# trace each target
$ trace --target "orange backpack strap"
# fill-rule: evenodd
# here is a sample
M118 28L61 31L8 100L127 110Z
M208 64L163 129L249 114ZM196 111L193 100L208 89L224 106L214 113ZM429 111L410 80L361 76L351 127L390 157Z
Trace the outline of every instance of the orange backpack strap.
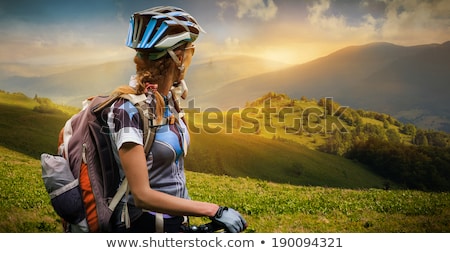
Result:
M58 146L57 154L63 156L64 156L64 146L63 148L64 142L64 126L60 131L58 137L58 143L57 148Z

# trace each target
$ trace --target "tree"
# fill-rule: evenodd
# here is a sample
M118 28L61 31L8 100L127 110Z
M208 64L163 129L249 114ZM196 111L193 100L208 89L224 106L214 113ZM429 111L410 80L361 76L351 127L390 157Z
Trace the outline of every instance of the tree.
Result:
M416 128L413 124L408 123L404 125L402 125L404 126L400 128L401 133L408 135L410 135L414 137L416 134L417 129Z
M401 141L401 139L399 133L394 129L387 129L386 134L387 139L389 142L396 143L400 143Z

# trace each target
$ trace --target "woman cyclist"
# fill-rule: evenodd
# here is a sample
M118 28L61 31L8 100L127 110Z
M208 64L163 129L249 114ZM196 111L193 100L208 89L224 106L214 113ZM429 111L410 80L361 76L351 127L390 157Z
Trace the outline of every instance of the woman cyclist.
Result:
M180 109L171 91L173 86L182 83L195 49L194 42L202 30L197 21L182 9L170 6L161 6L137 12L131 16L127 40L127 46L135 50L136 74L131 77L129 85L117 88L112 94L118 95L123 94L146 95L145 103L150 106L153 119L150 124L157 130L150 152L145 153L141 120L135 106L128 100L120 99L111 106L108 115L108 122L117 159L121 164L121 171L128 181L130 193L123 198L120 205L113 214L114 232L180 232L180 226L191 216L206 216L229 232L242 232L247 226L245 219L236 210L212 203L190 200L188 193L184 171L184 159L189 143L189 134Z

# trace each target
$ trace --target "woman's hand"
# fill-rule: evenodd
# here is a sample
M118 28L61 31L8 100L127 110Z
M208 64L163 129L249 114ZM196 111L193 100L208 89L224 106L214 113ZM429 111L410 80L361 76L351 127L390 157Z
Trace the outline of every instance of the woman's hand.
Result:
M216 216L211 217L211 220L222 227L228 232L234 233L238 233L244 231L247 227L247 223L240 213L235 210L231 208L225 207L220 207L215 215Z

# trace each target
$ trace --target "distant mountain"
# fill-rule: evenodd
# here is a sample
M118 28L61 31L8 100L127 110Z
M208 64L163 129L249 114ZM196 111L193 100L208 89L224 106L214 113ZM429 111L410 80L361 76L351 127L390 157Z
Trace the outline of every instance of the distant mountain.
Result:
M39 77L11 77L2 81L0 88L9 91L19 91L29 96L33 96L37 94L42 97L47 97L58 103L61 103L81 107L81 101L90 96L98 94L108 94L116 87L128 83L130 75L134 70L134 66L132 61L117 61L93 66L89 66L51 75Z
M12 92L21 92L32 97L36 94L43 97L47 97L58 103L66 104L79 107L85 98L96 94L108 94L116 87L121 85L128 84L131 75L135 73L135 67L131 58L130 60L111 62L79 68L69 71L38 77L24 77L18 76L8 77L0 81L0 89ZM203 60L193 63L186 78L189 88L189 93L198 94L226 87L229 82L279 69L286 68L287 64L274 61L264 61L258 58L237 55L233 56Z
M190 97L196 99L201 98L203 94L220 89L228 89L228 85L233 82L265 73L286 68L291 65L274 61L270 61L259 58L239 55L232 56L211 60L205 61L192 65L186 78L188 82ZM214 106L216 104L211 102L210 106Z
M251 101L271 91L284 93L293 98L307 97L312 98L333 97L335 101L342 105L390 114L394 116L405 123L412 123L422 128L428 128L450 132L450 110L447 105L450 97L450 41L442 44L432 44L406 47L387 43L373 43L365 45L346 47L331 54L303 64L293 66L258 58L243 56L231 56L227 58L195 61L186 78L189 88L188 100L195 100L195 106L204 109L211 107L226 109L232 107L243 107L247 101ZM96 94L107 94L118 86L128 83L130 75L134 73L134 64L131 60L101 64L41 77L11 77L0 80L0 89L13 92L18 91L31 96L37 95L51 98L54 102L77 106L86 97Z
M195 95L197 105L215 105L224 108L243 106L246 101L251 101L268 91L272 91L284 93L293 98L299 98L303 96L316 98L331 97L340 104L362 109L377 111L393 115L403 121L413 123L424 128L431 128L450 132L450 110L447 103L450 98L450 41L442 44L435 44L405 47L387 43L374 43L366 45L348 47L326 56L307 63L268 73L231 82L222 88L216 90Z

